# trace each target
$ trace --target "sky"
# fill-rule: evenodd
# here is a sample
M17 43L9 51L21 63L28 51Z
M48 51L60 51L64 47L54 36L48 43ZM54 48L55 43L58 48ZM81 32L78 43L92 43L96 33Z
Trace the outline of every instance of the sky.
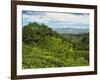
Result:
M90 17L88 13L76 13L62 12L51 12L37 11L31 11L25 10L27 11L22 11L22 25L24 26L30 23L31 22L36 22L40 24L42 24L43 23L47 25L51 28L78 28L85 29L89 29L89 25L90 21L89 18L90 20L89 16Z

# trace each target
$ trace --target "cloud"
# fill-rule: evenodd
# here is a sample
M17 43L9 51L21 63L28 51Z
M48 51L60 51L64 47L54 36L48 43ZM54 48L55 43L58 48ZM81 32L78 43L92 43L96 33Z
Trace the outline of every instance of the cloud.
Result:
M89 14L83 13L64 13L66 12L62 13L52 12L47 12L33 11L25 11L23 12L22 13L23 25L25 25L29 23L29 22L33 22L44 23L50 27L53 27L51 28L56 27L67 27L71 26L75 27L76 26L81 28L82 27L87 27L88 29L89 25Z
M69 14L79 15L84 16L85 15L89 15L89 13L71 13Z
M53 20L67 21L75 22L84 23L89 23L89 16L87 15L79 15L67 13L47 13L47 17L49 17Z
M34 16L39 15L44 16L45 14L46 13L42 13L38 11L28 11L24 10L23 9L22 14L31 15L36 15Z

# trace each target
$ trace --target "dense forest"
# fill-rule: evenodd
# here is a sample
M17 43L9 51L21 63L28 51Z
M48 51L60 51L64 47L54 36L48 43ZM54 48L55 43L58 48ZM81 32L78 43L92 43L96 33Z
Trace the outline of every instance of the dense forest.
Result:
M41 68L58 67L63 67L80 66L85 66L89 65L89 33L79 34L67 34L65 33L61 34L56 31L54 31L48 26L44 24L39 24L35 22L31 23L29 23L29 24L23 27L22 32L23 35L22 40L23 38L22 47L22 67L23 69L36 68Z

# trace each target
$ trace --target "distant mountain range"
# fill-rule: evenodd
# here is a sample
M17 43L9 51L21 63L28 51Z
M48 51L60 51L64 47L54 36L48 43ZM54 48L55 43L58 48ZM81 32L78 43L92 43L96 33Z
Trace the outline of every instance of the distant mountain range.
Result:
M88 33L89 31L89 29L85 29L75 28L52 28L52 30L62 34L62 33L75 34L79 34Z

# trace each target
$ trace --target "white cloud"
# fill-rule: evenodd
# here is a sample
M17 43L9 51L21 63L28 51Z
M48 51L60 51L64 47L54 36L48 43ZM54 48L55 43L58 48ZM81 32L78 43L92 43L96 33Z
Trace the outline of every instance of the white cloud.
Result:
M79 24L80 26L80 24L84 25L85 24L89 24L89 15L84 15L86 14L81 15L77 15L70 13L57 13L51 12L53 13L48 12L44 12L45 13L45 15L41 15L41 14L42 13L44 13L42 12L39 12L40 14L38 15L36 15L32 14L34 15L23 14L23 22L25 25L25 21L28 22L33 22L44 23L51 27L55 27L57 25L59 27L61 27L62 24L62 28L64 26L71 26L72 25L73 27L73 24ZM74 25L77 26L79 25Z
M47 16L45 17L48 17L52 19L53 20L67 21L75 22L84 23L89 23L89 16L87 15L76 15L68 13L47 13Z

